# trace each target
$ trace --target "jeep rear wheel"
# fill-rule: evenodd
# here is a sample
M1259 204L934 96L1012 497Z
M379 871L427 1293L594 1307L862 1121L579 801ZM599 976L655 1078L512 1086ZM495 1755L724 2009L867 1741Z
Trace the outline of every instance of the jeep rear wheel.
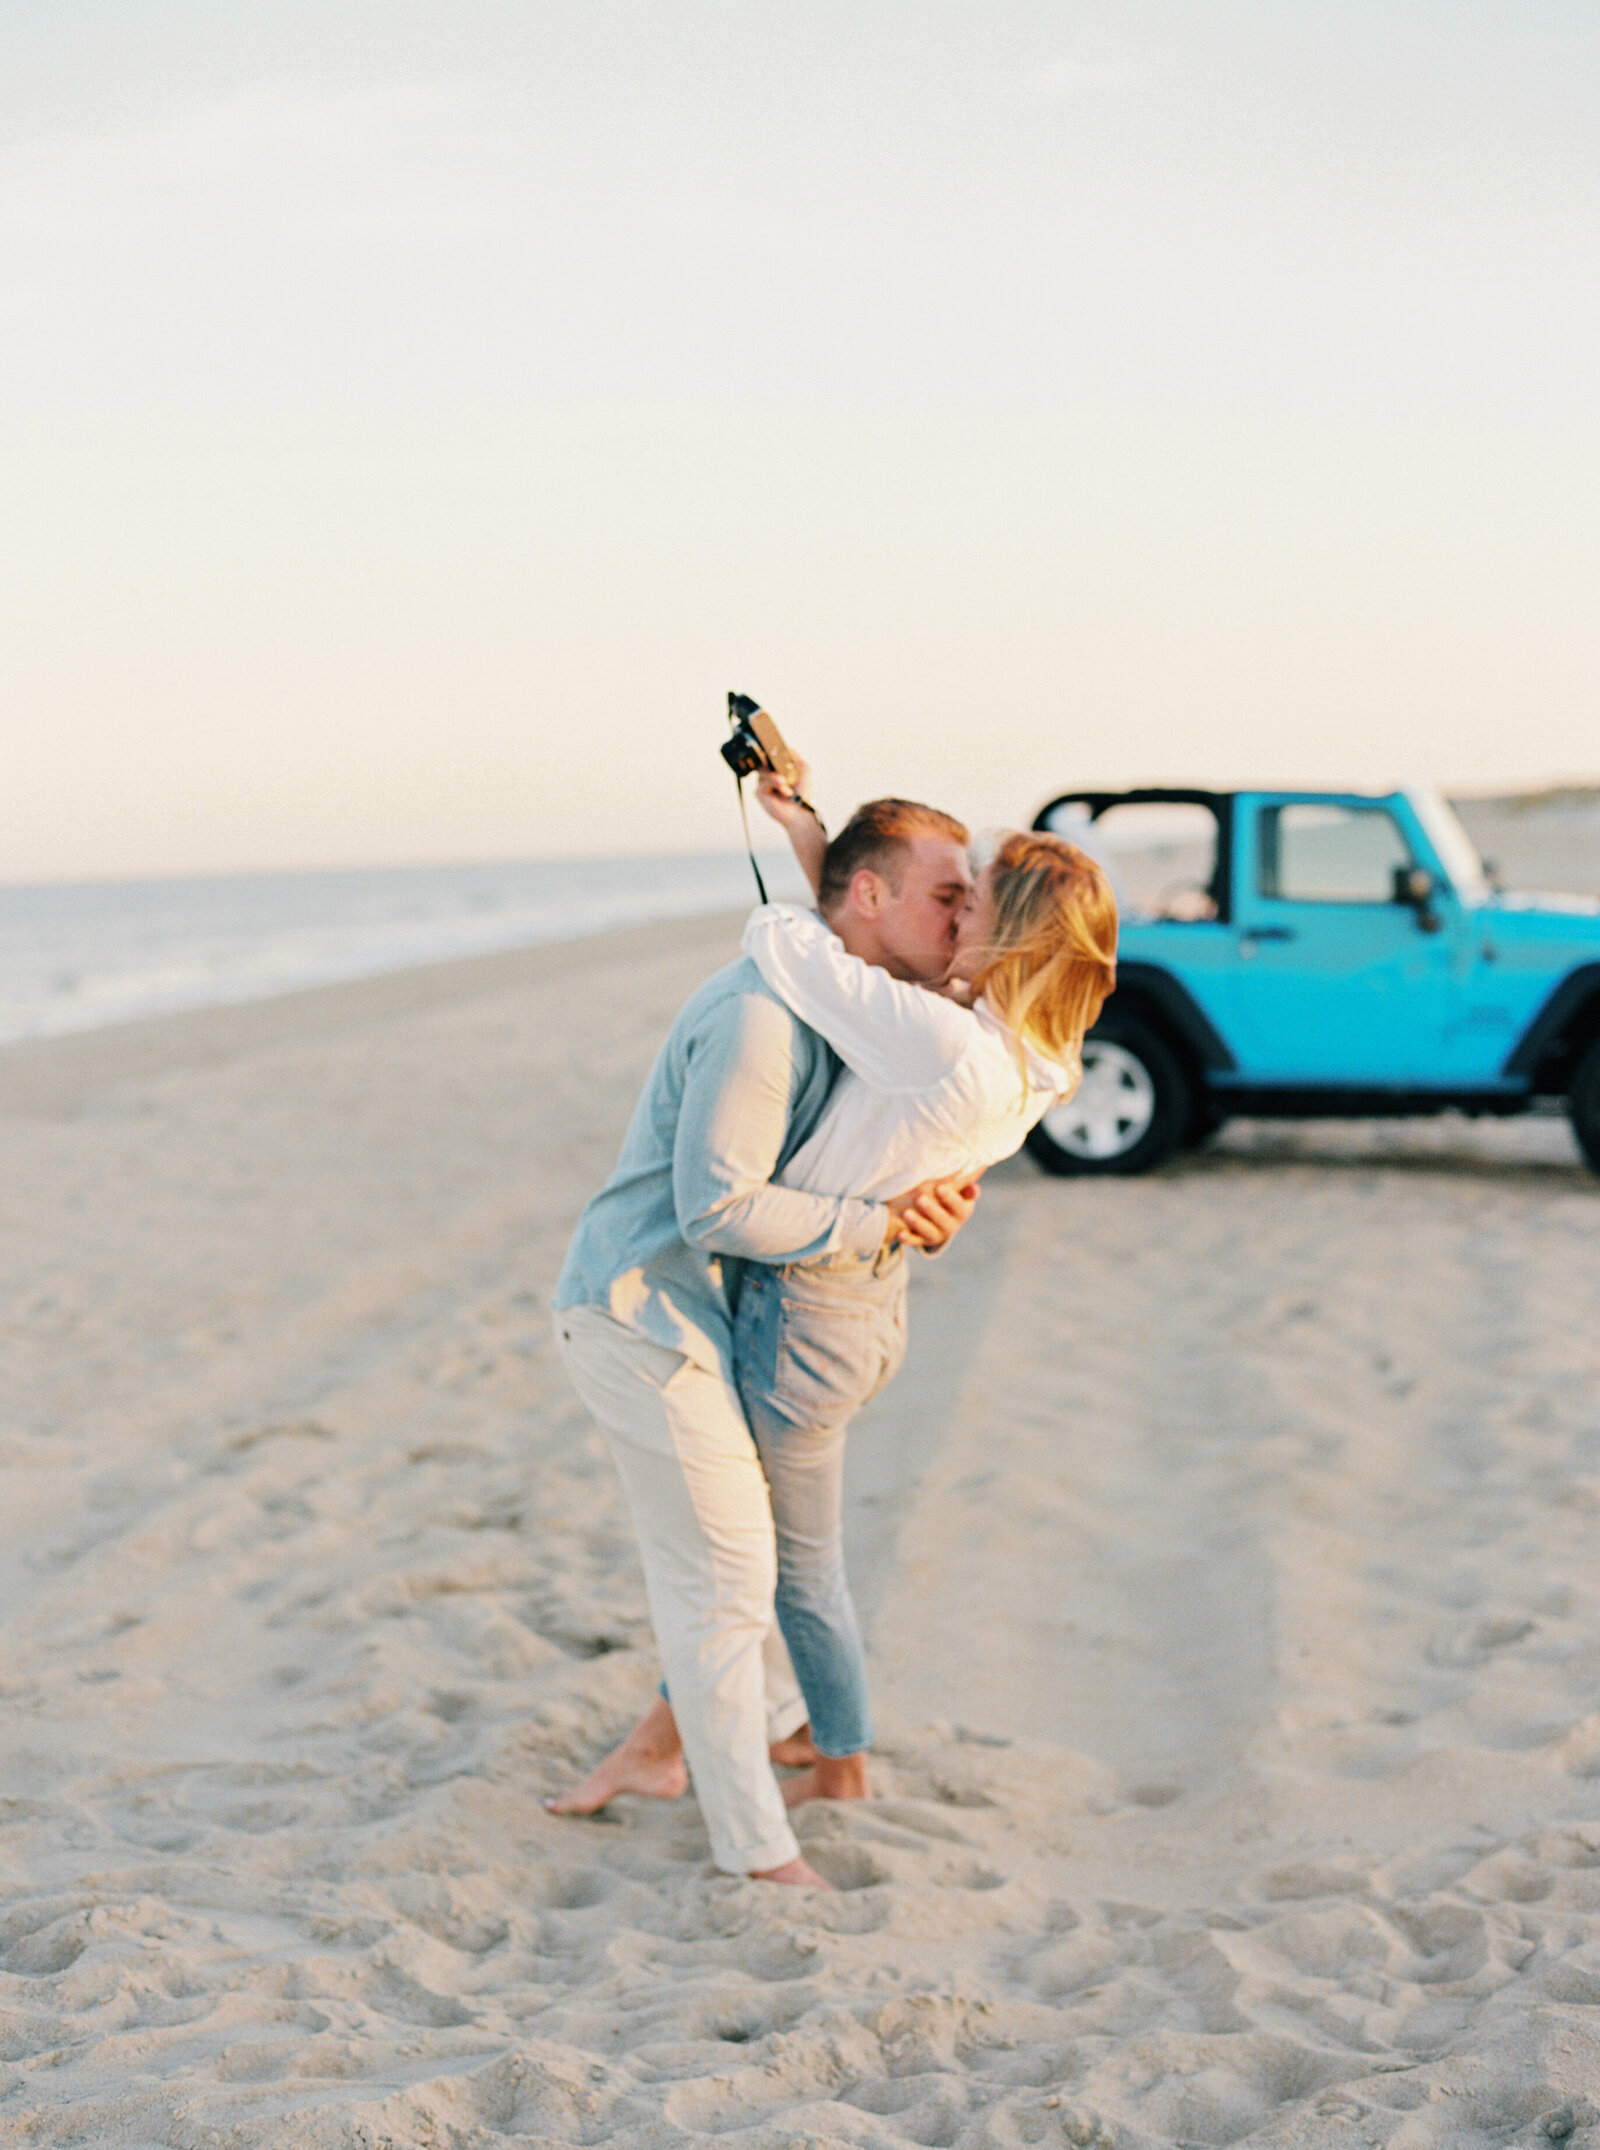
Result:
M1191 1085L1171 1048L1155 1030L1133 1017L1107 1017L1083 1043L1083 1079L1073 1099L1048 1111L1027 1138L1028 1150L1045 1171L1062 1176L1136 1175L1162 1163L1183 1142L1192 1117Z
M1226 1124L1228 1116L1216 1101L1214 1096L1199 1085L1194 1085L1188 1121L1180 1145L1185 1150L1200 1149Z
M1591 1044L1578 1063L1569 1092L1569 1112L1574 1134L1588 1164L1595 1172L1600 1173L1600 1041Z

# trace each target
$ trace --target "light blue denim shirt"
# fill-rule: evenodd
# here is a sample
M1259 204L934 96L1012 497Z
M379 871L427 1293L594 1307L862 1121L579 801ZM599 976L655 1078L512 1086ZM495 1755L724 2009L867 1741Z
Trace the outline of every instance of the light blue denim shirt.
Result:
M840 1064L828 1046L779 1001L747 958L717 972L683 1007L658 1055L631 1121L615 1171L582 1213L557 1285L554 1306L598 1305L620 1322L732 1380L732 1321L738 1260L785 1264L839 1254L871 1257L882 1243L887 1215L882 1204L786 1189L771 1181L817 1124Z

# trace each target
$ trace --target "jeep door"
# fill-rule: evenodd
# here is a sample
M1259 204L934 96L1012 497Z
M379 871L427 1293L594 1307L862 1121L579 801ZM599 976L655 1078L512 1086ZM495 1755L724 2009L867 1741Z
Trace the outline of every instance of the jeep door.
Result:
M1446 884L1425 907L1405 898L1405 877L1420 867L1441 878L1402 802L1347 794L1241 794L1236 803L1234 954L1226 1030L1240 1061L1237 1080L1311 1086L1445 1086L1445 1042L1454 1007L1454 973L1462 923Z

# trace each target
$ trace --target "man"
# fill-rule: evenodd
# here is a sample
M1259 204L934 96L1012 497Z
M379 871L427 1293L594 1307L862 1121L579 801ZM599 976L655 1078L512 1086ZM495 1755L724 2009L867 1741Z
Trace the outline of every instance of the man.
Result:
M866 1258L902 1239L928 1249L943 1244L970 1214L974 1198L950 1189L913 1189L887 1204L803 1193L771 1183L816 1125L839 1066L829 1048L781 1004L744 959L718 973L684 1006L652 1068L611 1179L583 1212L555 1294L558 1338L575 1387L604 1427L631 1505L672 1711L661 1705L558 1811L588 1812L623 1790L669 1796L682 1789L679 1733L719 1866L779 1883L827 1886L801 1857L769 1761L769 1742L797 1731L806 1712L773 1622L775 1551L767 1489L734 1382L732 1328L739 1262L789 1263L843 1254ZM947 974L972 884L963 825L923 805L885 800L859 810L835 843L860 846L849 925L856 952L912 982L937 983ZM670 1751L653 1736L677 1718Z

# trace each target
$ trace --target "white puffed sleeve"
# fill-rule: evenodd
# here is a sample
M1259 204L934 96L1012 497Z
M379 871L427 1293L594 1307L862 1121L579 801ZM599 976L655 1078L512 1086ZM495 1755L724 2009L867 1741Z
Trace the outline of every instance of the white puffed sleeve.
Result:
M804 1022L826 1039L849 1069L871 1088L884 1091L923 1091L947 1079L973 1048L976 1021L971 1012L924 988L893 978L888 972L849 953L818 913L778 902L755 909L744 931L743 948L773 992Z

